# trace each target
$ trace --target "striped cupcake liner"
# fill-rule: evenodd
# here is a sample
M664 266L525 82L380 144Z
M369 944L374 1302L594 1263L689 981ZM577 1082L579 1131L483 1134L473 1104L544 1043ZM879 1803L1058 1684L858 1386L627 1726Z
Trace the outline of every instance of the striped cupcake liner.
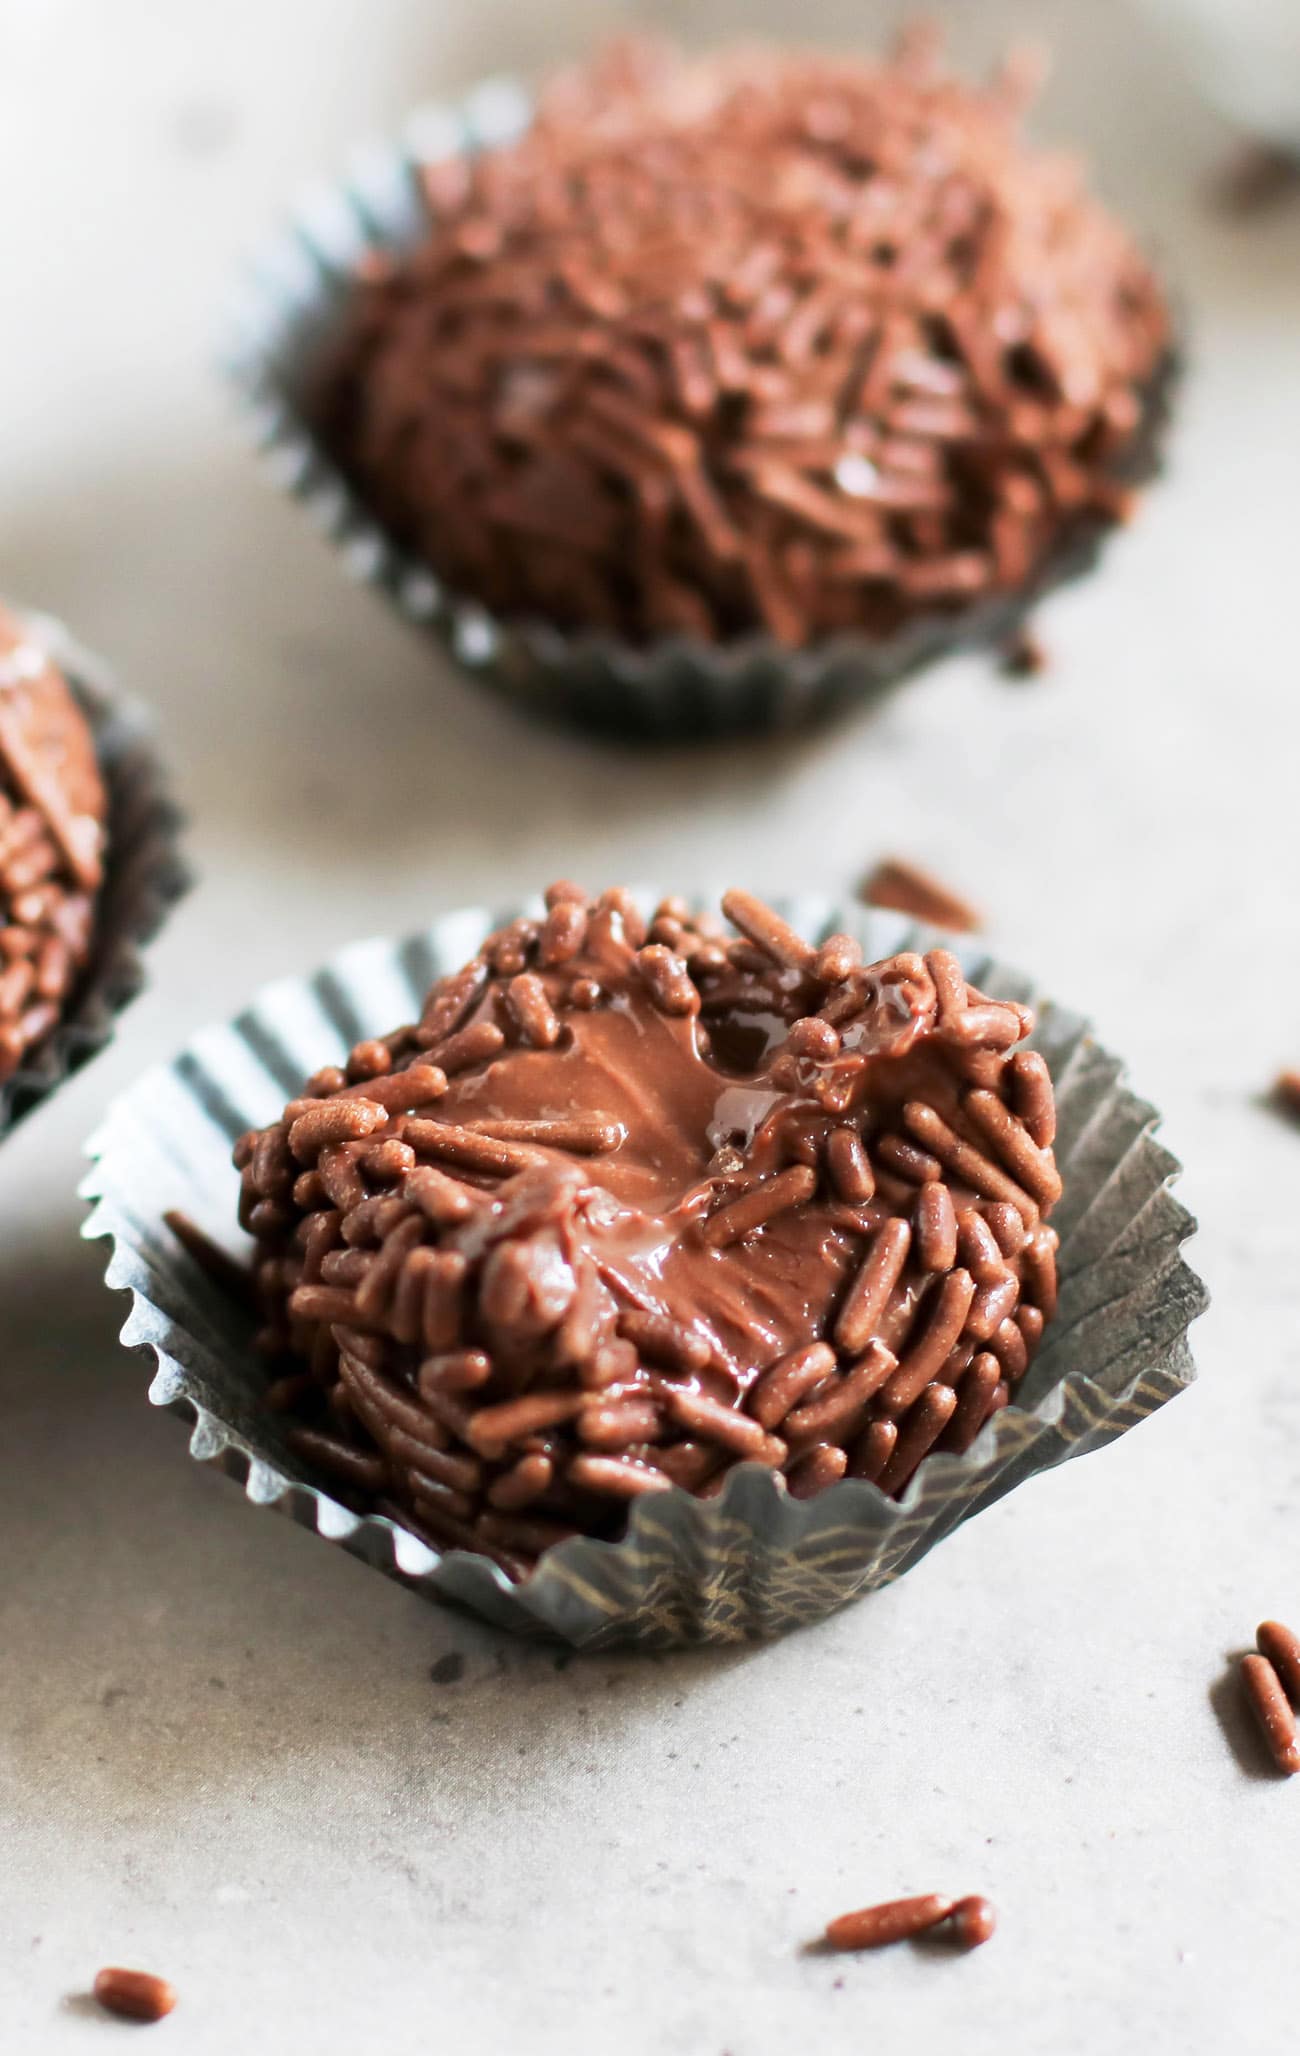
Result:
M156 749L151 718L139 704L121 695L104 663L80 646L58 620L13 606L10 610L66 678L89 723L108 802L108 834L105 876L97 906L90 961L58 1026L29 1053L18 1070L0 1086L0 1140L56 1088L112 1041L117 1015L139 994L147 980L142 950L161 927L171 907L187 890L191 879L180 850L182 820L170 797L168 777Z
M370 256L408 251L427 235L430 216L419 178L423 166L509 144L531 120L531 97L518 81L487 80L458 103L423 107L393 140L359 148L340 182L312 187L249 267L230 319L221 359L243 401L249 430L273 479L301 503L312 522L336 548L350 576L379 588L408 620L434 633L464 672L523 710L624 737L668 740L795 727L881 696L910 673L955 650L1005 646L1046 591L1091 569L1110 530L1096 523L1074 535L1026 588L954 612L927 611L889 639L845 635L793 652L761 633L719 646L674 636L641 648L597 632L567 633L543 622L501 618L454 591L388 535L322 444L311 418L312 381L351 304L358 265ZM1155 477L1179 365L1172 351L1148 390L1145 421L1125 470L1133 484Z
M954 944L971 980L994 995L1030 1001L1040 1010L1035 1040L1054 1076L1059 1112L1057 1153L1065 1194L1052 1220L1060 1232L1060 1306L1015 1403L993 1418L967 1453L930 1455L897 1503L866 1482L846 1479L809 1501L792 1500L765 1468L742 1464L712 1501L677 1490L636 1500L622 1540L573 1539L547 1552L526 1580L515 1585L487 1558L457 1549L439 1553L388 1518L349 1511L288 1450L282 1424L261 1402L265 1379L250 1346L251 1322L181 1251L163 1222L167 1209L181 1208L218 1241L233 1244L238 1182L229 1154L239 1132L272 1121L312 1070L343 1058L353 1042L416 1016L427 985L471 956L487 931L515 914L471 908L404 940L355 944L312 977L272 984L232 1023L205 1031L117 1100L87 1150L95 1162L81 1189L94 1208L83 1233L111 1243L106 1283L132 1297L121 1340L154 1362L150 1399L191 1421L190 1454L235 1478L252 1504L270 1507L432 1597L460 1603L502 1627L591 1649L620 1641L657 1645L778 1635L900 1576L952 1529L1035 1473L1112 1441L1175 1395L1194 1375L1186 1334L1207 1298L1181 1252L1196 1223L1170 1191L1181 1166L1156 1139L1157 1112L1125 1086L1121 1062L1094 1042L1082 1018L1039 998L1029 980L979 951ZM803 934L853 933L872 959L934 942L935 934L897 916L804 898L781 909Z

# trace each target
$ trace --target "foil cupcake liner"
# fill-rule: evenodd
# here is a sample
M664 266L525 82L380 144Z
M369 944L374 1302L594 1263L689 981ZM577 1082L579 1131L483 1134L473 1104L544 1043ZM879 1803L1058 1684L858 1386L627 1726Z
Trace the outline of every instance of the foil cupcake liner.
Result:
M143 707L119 693L108 666L77 643L59 620L12 605L10 610L63 674L88 720L108 799L108 840L104 881L98 901L90 960L58 1025L25 1058L20 1066L0 1087L0 1139L68 1077L110 1043L117 1016L143 988L146 975L141 952L192 881L179 849L182 818L170 799L167 775L156 751L151 718Z
M1074 534L1023 588L954 613L926 612L889 639L843 635L802 650L789 650L762 633L716 646L677 636L636 647L599 632L567 633L542 621L505 620L451 589L383 529L322 443L309 414L313 378L350 305L357 265L369 255L407 251L421 240L431 219L418 177L422 166L508 144L527 129L531 98L517 80L487 80L459 102L424 106L392 142L374 142L356 151L341 181L312 187L249 267L229 322L221 360L242 399L249 429L273 480L298 500L354 578L381 589L408 620L436 634L463 671L523 710L625 738L691 739L802 726L850 705L869 702L943 654L1007 644L1045 592L1091 569L1110 530L1098 522ZM1143 425L1123 472L1135 485L1154 478L1181 359L1173 348L1148 388Z
M265 1378L250 1349L251 1321L180 1251L163 1220L176 1207L233 1249L238 1181L229 1157L237 1133L273 1119L314 1068L341 1059L354 1041L415 1017L429 983L464 962L505 914L469 908L399 942L372 940L349 948L312 977L272 984L232 1023L207 1030L116 1100L87 1150L95 1162L81 1189L94 1207L82 1233L111 1243L105 1281L133 1299L121 1340L156 1363L149 1398L192 1422L190 1454L235 1478L253 1504L270 1507L428 1595L462 1604L502 1627L593 1648L620 1641L657 1645L778 1635L900 1576L952 1529L1038 1471L1105 1445L1153 1412L1194 1377L1186 1333L1207 1297L1180 1250L1196 1224L1169 1189L1181 1166L1155 1138L1158 1113L1125 1086L1121 1062L1094 1042L1082 1018L1038 997L1030 980L976 949L953 942L970 978L995 995L1031 1001L1041 1009L1034 1041L1049 1063L1058 1097L1060 1307L1015 1404L993 1418L967 1453L929 1456L897 1503L866 1482L846 1480L808 1501L793 1501L761 1466L740 1465L716 1500L698 1500L679 1490L636 1500L622 1540L573 1539L546 1553L526 1581L515 1585L485 1557L457 1550L439 1553L386 1517L353 1513L312 1480L259 1399ZM937 938L904 918L808 897L781 908L804 934L854 933L872 959Z

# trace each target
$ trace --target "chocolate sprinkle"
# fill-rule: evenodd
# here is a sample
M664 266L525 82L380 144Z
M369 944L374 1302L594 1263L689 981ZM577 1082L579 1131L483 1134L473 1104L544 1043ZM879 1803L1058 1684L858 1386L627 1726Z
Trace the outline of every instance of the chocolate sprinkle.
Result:
M320 1071L274 1125L237 1143L241 1221L256 1237L255 1277L277 1408L287 1412L293 1446L351 1503L387 1512L436 1546L483 1550L517 1577L544 1548L574 1532L617 1535L632 1499L676 1486L711 1495L740 1461L767 1465L804 1498L848 1474L898 1495L932 1448L966 1449L1022 1378L1054 1306L1056 1235L1045 1219L1060 1189L1051 1154L1050 1081L1041 1060L1013 1047L1033 1026L1028 1009L979 994L944 950L866 965L813 948L747 893L724 900L741 938L667 900L647 925L621 891L581 900L563 887L581 943L556 963L551 920L519 921L489 937L476 961L433 987L418 1023L356 1047L345 1070ZM479 1061L447 1079L444 1047L490 1024Z
M861 885L859 895L866 904L903 913L928 924L955 932L971 932L983 926L983 917L971 904L932 874L902 858L886 856L876 864Z
M1288 1068L1279 1073L1274 1082L1272 1090L1272 1098L1277 1109L1300 1121L1300 1069Z
M986 1943L996 1931L996 1913L991 1903L981 1895L969 1895L955 1902L940 1895L933 1894L881 1903L842 1915L828 1923L823 1939L825 1947L838 1952L873 1949L941 1930L957 1948L968 1951Z
M1028 629L1022 629L1010 641L1003 653L1002 670L1006 677L1022 681L1042 676L1049 667L1049 656L1046 648L1038 636Z
M692 63L657 45L620 44L549 86L531 128L516 144L425 168L430 234L411 255L367 260L346 336L323 377L316 410L324 441L392 535L458 589L504 616L606 631L636 644L675 634L714 643L759 630L792 647L848 632L887 639L917 616L1023 591L1075 537L1124 517L1130 500L1119 481L1169 349L1169 319L1158 286L1134 243L1087 192L1072 161L1028 149L1018 133L1026 82L1013 63L988 86L966 86L941 70L931 39L915 34L879 63L747 50Z
M0 607L0 1082L14 1074L28 1052L54 1028L89 956L96 897L101 883L107 802L89 729L67 684L13 616Z
M95 1975L92 1995L103 2009L120 2017L147 2023L155 2023L170 2014L177 2004L177 1993L169 1982L155 1974L118 1967L106 1967Z

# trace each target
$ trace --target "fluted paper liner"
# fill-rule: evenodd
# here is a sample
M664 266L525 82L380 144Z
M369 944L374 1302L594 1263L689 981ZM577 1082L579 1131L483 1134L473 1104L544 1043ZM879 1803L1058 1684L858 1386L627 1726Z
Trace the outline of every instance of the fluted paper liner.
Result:
M146 710L119 692L106 665L76 642L59 621L12 604L9 609L65 677L90 726L108 804L105 873L96 908L90 956L57 1026L27 1054L19 1068L0 1087L0 1140L63 1081L111 1041L117 1015L142 990L146 976L141 950L160 928L172 903L188 888L189 877L179 850L181 818L172 803Z
M354 293L356 268L370 254L408 251L426 236L431 216L420 182L421 166L511 143L531 120L531 97L517 80L486 80L459 103L425 106L393 142L375 142L354 153L348 172L337 184L314 186L248 269L223 348L224 364L244 400L249 426L275 481L300 500L315 525L337 547L351 576L380 588L409 620L435 631L462 668L521 708L617 734L665 739L798 726L848 704L877 698L910 673L954 649L1005 644L1045 591L1092 568L1109 530L1092 522L1068 539L1026 587L956 610L920 613L892 638L844 634L794 651L759 633L717 645L676 636L638 647L597 631L568 633L539 620L504 620L451 589L384 530L323 444L310 415L311 388L325 348L337 336ZM1128 454L1122 474L1134 484L1154 476L1180 358L1172 349L1148 388L1143 428Z
M370 941L349 948L312 978L272 984L233 1023L200 1033L168 1067L152 1071L115 1102L88 1151L95 1160L82 1194L97 1203L83 1233L112 1242L106 1282L133 1295L121 1340L157 1359L150 1398L192 1420L191 1454L235 1477L253 1503L274 1508L387 1572L521 1633L551 1633L585 1649L627 1639L655 1645L777 1634L899 1576L950 1530L1036 1472L1112 1441L1179 1391L1194 1375L1186 1333L1207 1297L1180 1252L1196 1223L1169 1190L1181 1166L1155 1138L1156 1111L1125 1087L1120 1062L1097 1045L1080 1017L1039 998L1028 979L973 948L954 943L971 979L995 995L1030 1001L1040 1009L1035 1040L1056 1080L1063 1198L1052 1219L1061 1233L1059 1310L1014 1404L993 1417L968 1453L930 1455L897 1503L865 1481L844 1480L809 1501L792 1500L765 1467L742 1464L712 1501L677 1490L634 1501L623 1540L572 1539L547 1552L524 1583L514 1584L487 1558L455 1549L441 1554L385 1517L354 1514L312 1481L260 1399L266 1376L250 1348L251 1322L182 1252L163 1223L165 1209L181 1208L233 1252L238 1185L230 1145L243 1129L271 1121L317 1067L342 1060L353 1042L415 1017L431 980L467 961L489 929L514 916L474 908L444 918L404 942ZM802 932L817 938L841 929L859 937L870 961L936 938L898 916L802 898L781 908Z

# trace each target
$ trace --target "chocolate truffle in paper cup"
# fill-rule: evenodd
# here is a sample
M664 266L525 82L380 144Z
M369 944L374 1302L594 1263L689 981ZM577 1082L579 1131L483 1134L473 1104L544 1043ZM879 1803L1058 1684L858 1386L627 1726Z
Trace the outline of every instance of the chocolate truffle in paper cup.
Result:
M93 1146L91 1233L114 1239L108 1282L136 1294L124 1337L158 1356L153 1398L197 1417L194 1451L369 1561L513 1627L588 1644L773 1635L896 1576L960 1520L1037 1470L1114 1438L1191 1376L1185 1336L1203 1297L1179 1250L1193 1223L1167 1191L1176 1164L1152 1139L1153 1110L1133 1098L1077 1018L1036 1004L1027 982L983 956L958 957L897 918L801 903L783 913L735 891L722 904L737 933L680 899L651 902L564 885L515 919L457 915L402 945L366 944L303 984L274 987L231 1028L213 1031L119 1102ZM252 1243L247 1269L232 1272L236 1212Z
M879 63L745 49L691 62L660 46L619 45L545 89L534 113L500 86L412 132L387 160L370 153L331 202L315 201L260 269L232 356L276 463L359 570L446 633L457 656L521 703L616 728L686 732L784 722L875 689L960 642L1005 637L1032 596L1089 559L1152 463L1172 345L1164 297L1137 245L1088 193L1074 164L1029 148L1018 133L1024 82L1013 66L986 87L953 80L916 35Z
M176 848L177 823L141 712L118 698L99 665L48 617L20 614L0 602L0 1135L73 1069L108 1042L114 1014L139 990L143 977L138 948L153 934L185 881Z

